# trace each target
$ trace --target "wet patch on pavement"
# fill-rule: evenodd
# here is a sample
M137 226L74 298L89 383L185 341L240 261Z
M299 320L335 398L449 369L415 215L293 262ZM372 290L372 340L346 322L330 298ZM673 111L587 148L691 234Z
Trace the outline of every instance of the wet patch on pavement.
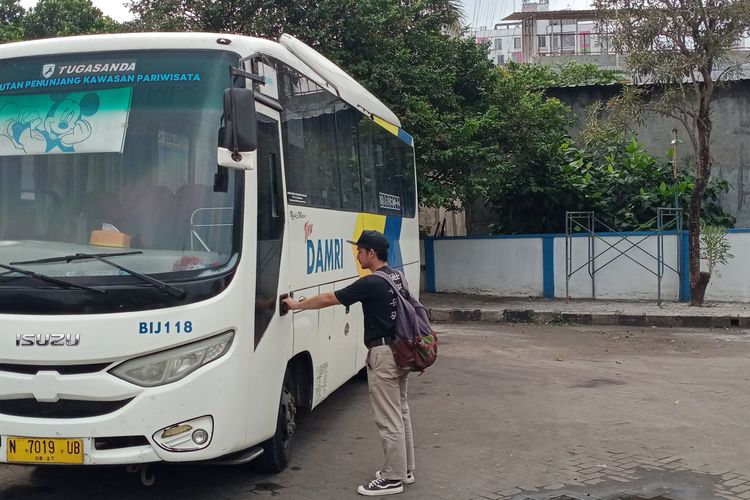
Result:
M614 480L607 480L594 486L566 486L558 490L543 490L535 492L523 492L508 498L514 500L704 500L719 498L715 490L721 481L721 477L687 471L678 471L660 472L637 469L638 478L626 483Z
M611 453L592 455L584 453L569 452L569 456L563 459L549 460L546 464L552 472L548 484L521 484L516 487L496 492L494 497L481 496L495 500L707 500L711 499L730 500L741 500L750 499L750 478L734 471L715 471L708 465L690 468L680 458L664 454L653 457L630 453Z

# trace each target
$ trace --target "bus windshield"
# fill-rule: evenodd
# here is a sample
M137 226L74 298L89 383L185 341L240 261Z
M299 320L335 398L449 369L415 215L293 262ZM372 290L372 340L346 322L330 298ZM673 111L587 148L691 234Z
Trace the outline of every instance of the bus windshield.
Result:
M127 273L96 258L54 260L65 255L117 253L116 263L143 274L179 274L174 277L220 272L237 261L241 212L242 175L231 173L227 192L214 191L214 176L217 170L217 139L221 122L224 88L229 86L228 66L238 64L238 55L226 51L173 51L141 51L71 54L0 61L0 264L25 263L22 267L48 276L83 277L90 276L119 278ZM0 286L10 278L21 275L0 270Z

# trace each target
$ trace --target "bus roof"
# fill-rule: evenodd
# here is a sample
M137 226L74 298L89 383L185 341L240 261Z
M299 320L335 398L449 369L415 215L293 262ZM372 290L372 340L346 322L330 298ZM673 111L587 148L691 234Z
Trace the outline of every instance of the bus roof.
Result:
M288 35L281 35L279 42L239 35L184 32L186 33L134 33L91 35L18 42L0 45L0 60L22 57L53 55L64 53L90 53L116 51L168 49L198 49L231 50L245 57L259 53L273 57L293 67L322 87L326 88L351 105L370 115L374 115L398 127L402 126L400 120L387 106L332 62L304 43Z

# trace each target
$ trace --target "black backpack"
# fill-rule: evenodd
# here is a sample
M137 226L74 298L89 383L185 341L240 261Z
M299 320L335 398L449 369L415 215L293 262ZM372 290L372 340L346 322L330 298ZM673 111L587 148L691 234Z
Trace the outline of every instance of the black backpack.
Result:
M433 331L424 306L408 292L408 285L402 271L395 270L399 275L406 293L402 293L387 273L379 270L372 274L386 280L395 291L399 299L397 303L397 315L395 323L396 341L391 345L397 365L402 368L422 372L434 363L437 357L438 341L436 333Z

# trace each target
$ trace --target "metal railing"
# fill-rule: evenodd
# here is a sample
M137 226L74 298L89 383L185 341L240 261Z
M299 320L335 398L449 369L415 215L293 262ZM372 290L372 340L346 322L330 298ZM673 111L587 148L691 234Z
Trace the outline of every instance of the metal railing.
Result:
M206 242L198 233L198 228L233 227L233 223L229 222L196 223L196 220L200 214L229 211L230 213L234 210L233 207L210 207L208 208L199 208L192 212L190 219L191 229L190 247L191 251L195 251L195 240L198 241L205 251L210 252L212 251Z
M682 210L678 208L657 208L657 216L642 224L635 230L623 233L617 231L595 217L594 211L566 211L566 243L565 248L566 270L566 300L570 299L570 278L585 267L591 280L592 298L596 298L596 274L620 257L625 257L657 278L657 290L658 304L661 305L662 281L667 269L673 271L681 278L683 270L681 266L681 247L679 238L682 233ZM585 263L573 270L573 239L575 234L584 234L587 238L587 258ZM665 262L664 234L672 229L678 237L675 268ZM605 229L605 233L616 233L622 236L613 244L596 231L597 225ZM657 239L657 254L655 255L641 245L655 235ZM647 258L646 262L656 261L656 271L648 267L628 253L637 250L639 256ZM603 264L597 267L597 260L612 250L617 253ZM639 234L640 239L634 242L629 239L653 226L656 222L657 229L650 234ZM606 245L605 249L597 254L595 242L600 241ZM624 250L618 247L623 242L629 243Z

